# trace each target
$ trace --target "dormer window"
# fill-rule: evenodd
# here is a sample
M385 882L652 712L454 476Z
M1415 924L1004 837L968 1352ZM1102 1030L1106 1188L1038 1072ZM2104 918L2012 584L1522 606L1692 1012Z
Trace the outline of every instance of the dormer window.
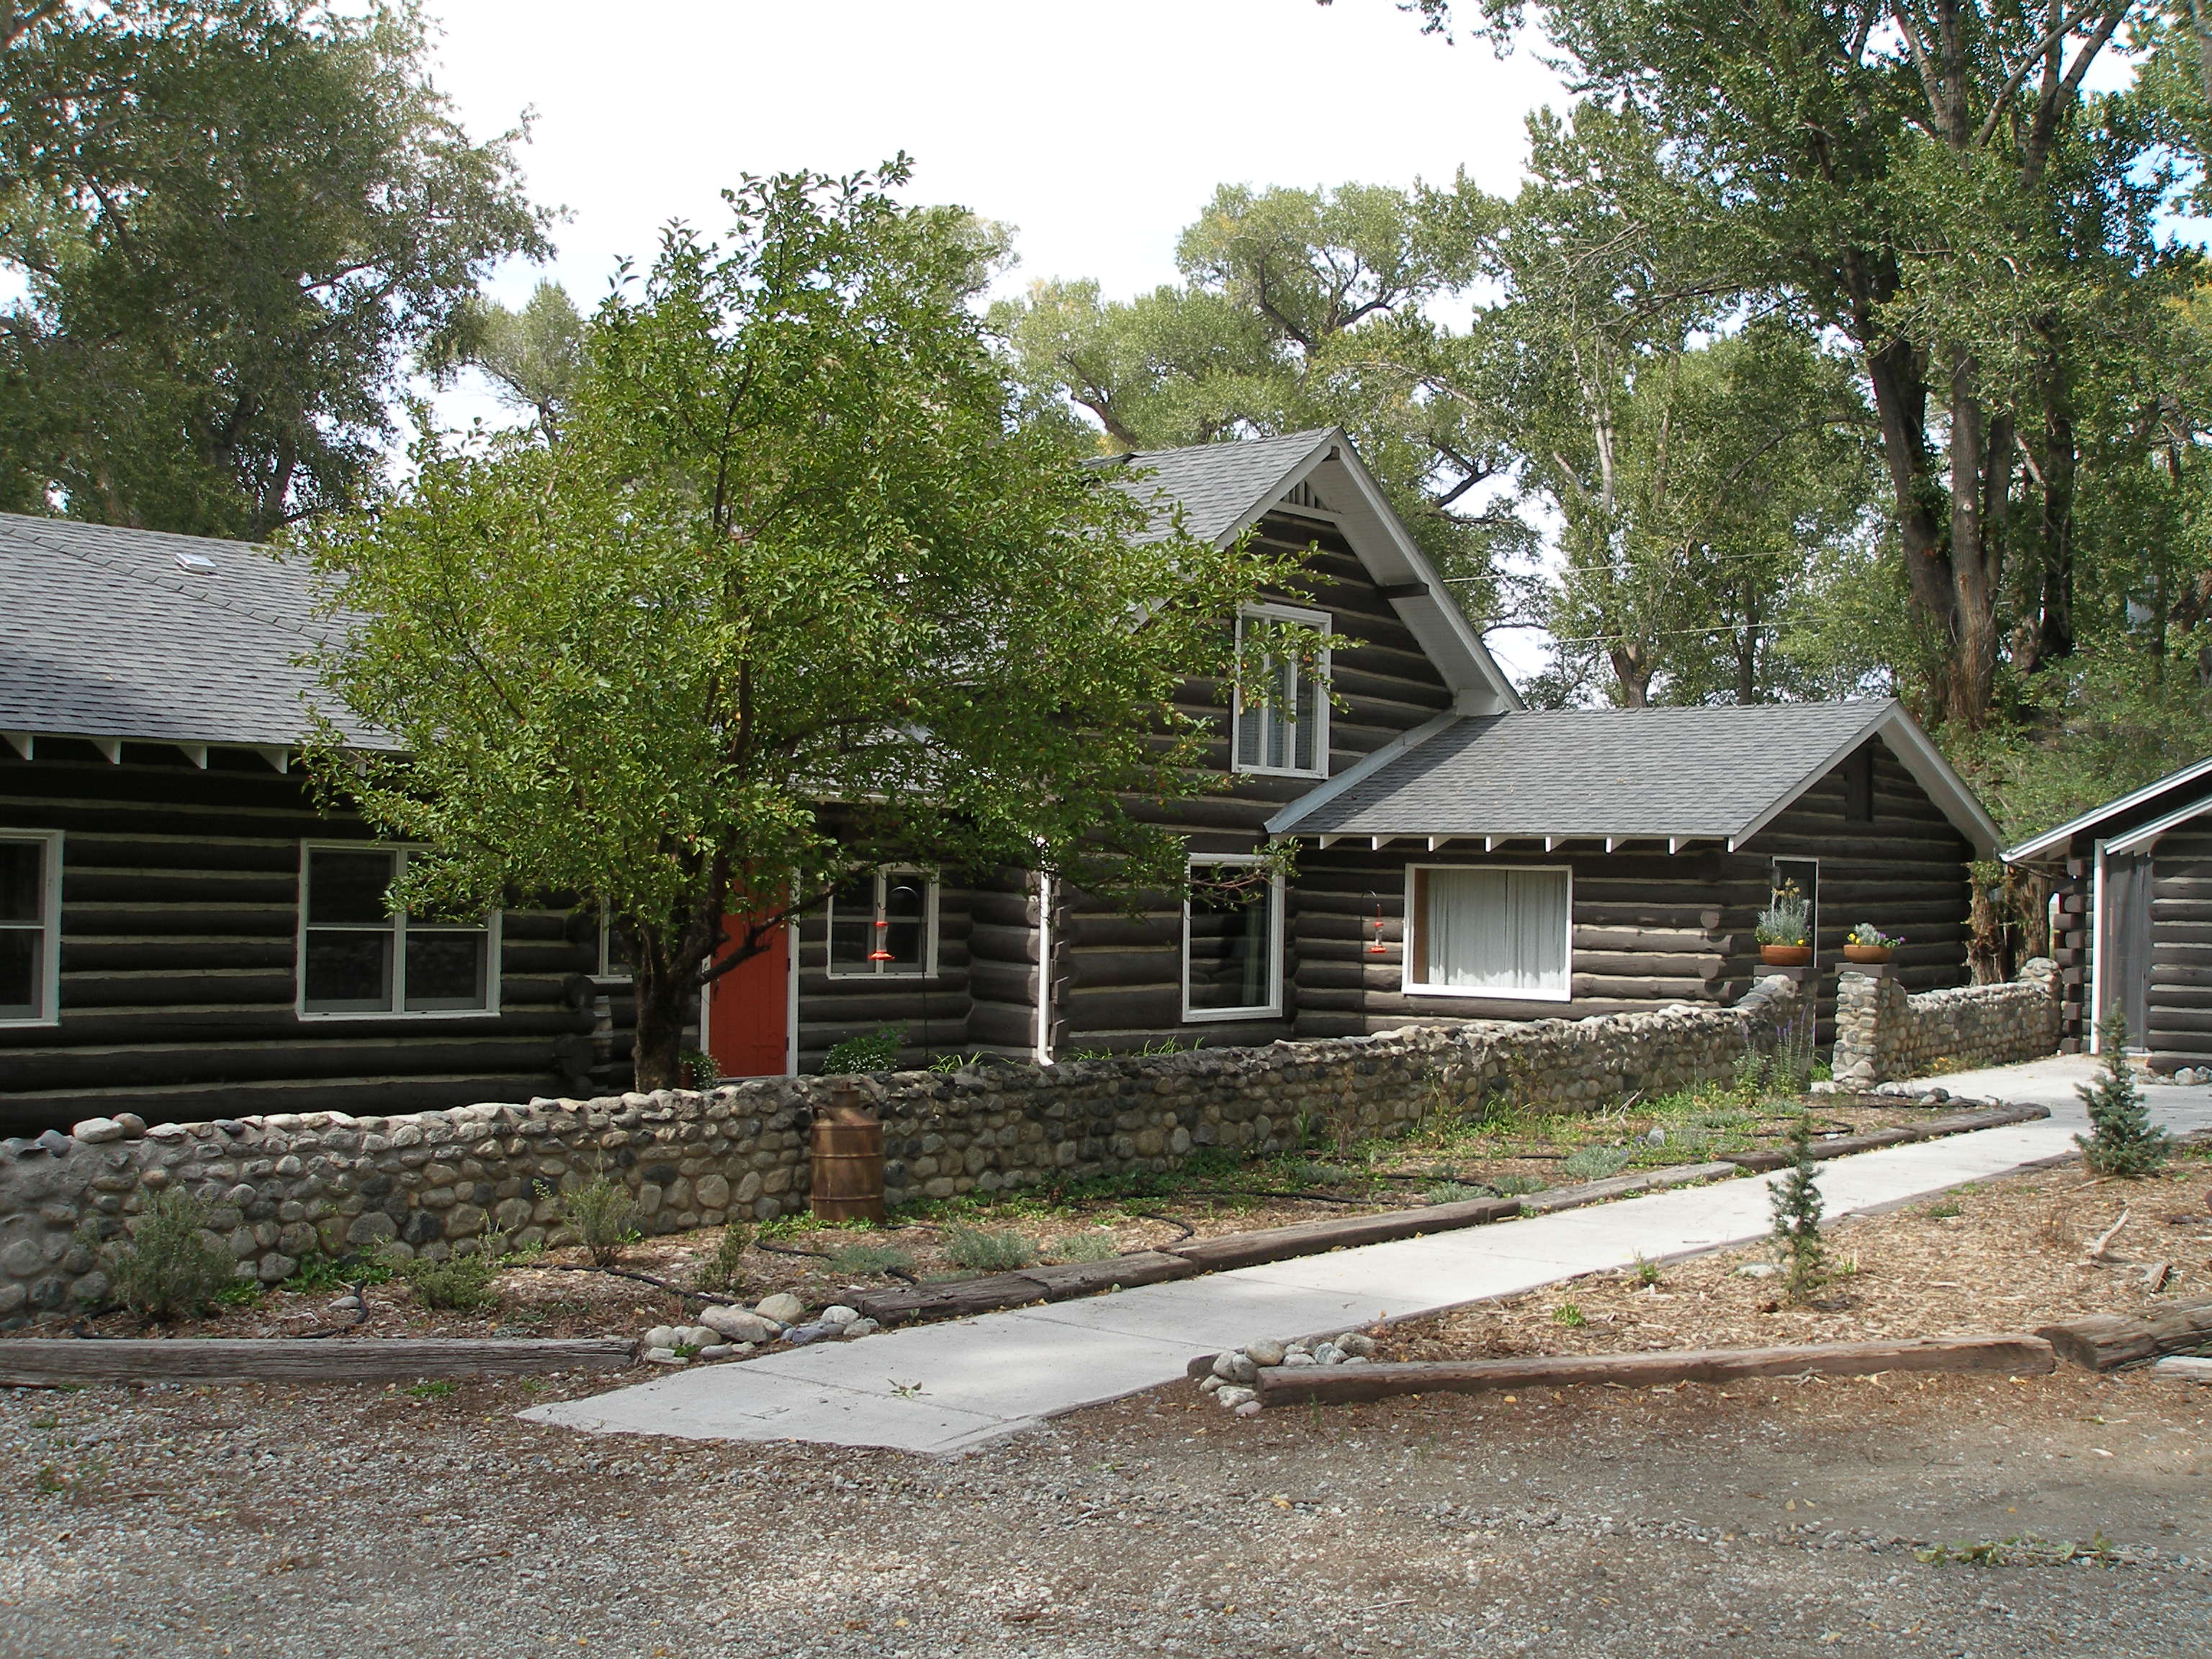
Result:
M1285 626L1306 629L1326 636L1330 631L1330 617L1324 612L1274 604L1250 606L1239 617L1237 646L1242 671L1233 714L1232 770L1242 773L1301 776L1326 776L1328 764L1328 654L1268 651L1265 636L1270 629Z

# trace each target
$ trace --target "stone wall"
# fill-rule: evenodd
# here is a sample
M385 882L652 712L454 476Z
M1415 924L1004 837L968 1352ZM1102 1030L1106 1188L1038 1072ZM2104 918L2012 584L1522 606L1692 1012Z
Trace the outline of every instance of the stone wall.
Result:
M1833 1076L1841 1085L1863 1087L1887 1081L1926 1076L1937 1071L2016 1063L2055 1053L2061 1033L2057 965L2046 957L2025 963L2019 979L2010 983L1948 988L1908 995L1895 978L1878 969L1870 973L1847 968L1839 975Z
M150 1127L129 1115L79 1123L73 1133L0 1141L0 1322L106 1297L96 1244L122 1234L153 1191L179 1187L200 1198L244 1274L275 1283L313 1254L337 1256L376 1248L428 1258L471 1250L492 1231L518 1245L566 1243L559 1192L605 1171L631 1190L644 1231L665 1232L801 1210L808 1200L810 1123L830 1079L757 1079L713 1091L484 1104L392 1117L293 1114ZM1525 1104L1590 1110L1631 1091L1659 1092L1727 1076L1748 1046L1767 1047L1797 1002L1797 987L1779 977L1761 981L1733 1009L1690 1006L1572 1021L1492 1022L1194 1053L879 1075L860 1080L885 1124L887 1199L893 1204L1096 1176L1173 1170L1202 1147L1253 1156L1285 1150L1309 1125L1352 1139L1404 1131L1433 1110L1502 1092Z

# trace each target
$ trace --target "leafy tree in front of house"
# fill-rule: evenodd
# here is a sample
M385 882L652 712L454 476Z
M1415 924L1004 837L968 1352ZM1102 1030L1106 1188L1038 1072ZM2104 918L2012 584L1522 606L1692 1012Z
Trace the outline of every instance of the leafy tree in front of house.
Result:
M1234 674L1232 616L1260 588L1297 580L1289 562L1165 532L1055 430L1013 422L1017 401L970 305L979 248L972 219L898 203L903 162L870 176L752 179L728 196L733 228L721 242L676 225L642 280L620 282L587 326L554 441L533 426L455 446L426 437L407 481L371 510L320 521L301 536L350 628L320 659L333 703L395 740L404 755L356 754L325 721L312 758L318 776L386 833L434 849L410 863L394 900L428 910L481 909L511 894L560 890L607 908L628 941L638 990L637 1085L671 1087L697 990L860 869L910 861L950 871L1042 867L1094 891L1181 890L1181 839L1132 815L1132 805L1220 787L1219 775L1194 768L1207 722L1175 709L1179 686Z
M427 21L407 0L346 9L291 0L73 0L0 9L0 269L21 284L21 296L0 309L0 493L11 505L90 520L258 540L298 517L352 501L374 483L392 430L387 407L416 362L438 357L464 319L482 274L511 254L543 255L545 216L524 198L514 156L520 133L472 140L428 76Z

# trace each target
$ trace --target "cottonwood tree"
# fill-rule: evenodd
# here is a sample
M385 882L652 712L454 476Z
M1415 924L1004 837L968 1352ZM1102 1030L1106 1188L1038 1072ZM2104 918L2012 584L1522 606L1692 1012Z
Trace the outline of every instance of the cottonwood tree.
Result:
M287 521L354 499L379 472L392 429L387 410L412 362L453 331L486 270L510 254L542 255L544 216L526 202L516 174L514 132L473 141L428 76L425 22L410 4L339 8L294 0L76 0L0 10L0 266L21 283L24 296L0 312L0 488L20 507L173 531L260 538Z
M383 830L433 849L409 863L393 902L434 909L483 908L514 892L568 892L607 909L629 945L639 998L635 1077L641 1089L674 1085L681 1031L700 989L859 870L908 860L944 869L1046 868L1094 890L1181 890L1180 839L1134 817L1133 805L1219 787L1219 775L1195 769L1208 723L1173 706L1188 681L1233 676L1232 617L1262 586L1293 580L1288 562L1167 532L1053 430L1012 423L1015 399L967 297L976 273L972 221L898 204L902 161L869 176L751 179L729 195L732 229L720 243L674 226L648 274L621 282L587 326L556 441L533 426L459 447L426 437L409 479L371 510L331 517L301 535L346 630L321 660L333 703L398 744L400 755L359 751L327 720L313 749L316 775Z

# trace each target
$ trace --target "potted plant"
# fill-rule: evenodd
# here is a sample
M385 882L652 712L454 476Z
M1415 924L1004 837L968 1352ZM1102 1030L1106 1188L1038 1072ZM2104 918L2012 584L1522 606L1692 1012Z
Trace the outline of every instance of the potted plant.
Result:
M1809 964L1813 954L1808 930L1808 906L1805 896L1794 882L1787 882L1771 890L1769 905L1759 915L1753 931L1763 963L1774 966L1796 967Z
M1853 928L1844 946L1844 954L1849 961L1864 965L1889 962L1893 951L1902 941L1901 937L1886 935L1870 923L1863 921Z

